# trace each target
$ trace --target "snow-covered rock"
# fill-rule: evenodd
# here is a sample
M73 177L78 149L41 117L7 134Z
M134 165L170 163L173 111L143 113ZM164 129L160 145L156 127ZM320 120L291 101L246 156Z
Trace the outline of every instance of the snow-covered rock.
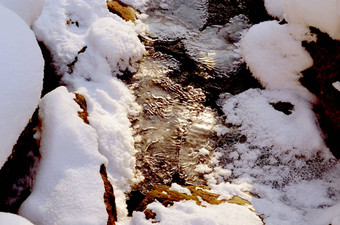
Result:
M285 18L289 23L304 26L312 26L317 28L324 32L328 33L332 38L340 40L340 2L337 0L284 0L284 6Z
M0 112L0 138L1 136L0 147L1 151L0 156L0 168L4 163L10 154L15 143L31 117L38 104L42 87L44 62L41 51L33 33L25 22L20 17L10 10L0 5L0 27L1 31L0 38L0 48L1 52L0 59L0 96L2 96L0 100L1 107Z
M98 138L99 151L108 159L107 169L108 177L114 188L117 202L118 218L126 217L127 213L125 196L124 192L129 191L131 183L135 182L135 154L134 141L128 117L128 113L136 113L137 104L134 102L134 98L125 84L114 76L125 69L134 70L133 66L142 56L145 51L144 46L140 43L135 25L131 22L127 22L118 16L110 13L105 0L74 0L64 1L46 0L44 8L40 17L34 24L33 28L39 40L43 41L51 52L59 74L63 74L63 82L67 84L67 88L71 91L78 92L85 97L88 105L89 121L91 126L95 128ZM73 66L69 65L74 62Z
M81 109L74 100L75 95L68 92L65 87L60 87L45 96L42 100L40 106L39 115L42 119L41 158L33 188L32 193L22 205L19 211L21 215L29 219L36 224L67 224L69 225L84 224L102 225L107 224L108 216L104 202L104 183L99 172L101 165L108 162L98 151L98 145L96 132L92 127L84 123L82 119L78 117L78 113Z
M13 11L23 19L30 26L37 20L41 13L45 0L0 0L0 4L1 4Z
M242 40L241 45L241 49L242 55L253 75L255 77L267 88L272 89L286 89L300 94L310 100L313 100L313 98L307 89L302 86L299 81L302 75L301 72L313 65L313 60L306 50L302 47L301 42L297 41L290 34L288 25L281 25L276 21L268 21L255 25L250 28L248 32Z
M2 212L0 212L0 224L7 225L34 225L31 222L24 218L15 214L8 213Z

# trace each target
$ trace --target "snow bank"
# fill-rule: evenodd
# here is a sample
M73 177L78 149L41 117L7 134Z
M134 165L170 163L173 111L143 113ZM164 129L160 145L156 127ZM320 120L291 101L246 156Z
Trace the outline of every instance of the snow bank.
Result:
M11 153L13 146L16 142L20 134L23 130L31 117L38 104L42 87L44 61L41 52L34 35L25 22L13 12L5 8L0 5L0 27L1 31L0 46L1 51L0 60L0 96L2 96L0 102L1 106L0 113L0 135L1 139L0 146L1 151L0 158L0 169Z
M135 71L134 67L145 51L144 46L139 42L137 29L132 22L127 22L107 10L106 0L78 0L62 1L46 0L41 16L36 22L33 27L37 37L45 43L53 55L59 73L63 75L63 80L70 91L79 92L85 96L88 107L90 125L95 128L98 138L99 151L108 159L107 170L109 179L114 188L117 202L118 217L121 218L127 215L126 204L124 193L130 190L130 185L137 181L135 177L135 156L134 142L127 114L134 114L139 110L133 96L125 85L114 76L125 70Z
M323 32L327 33L334 39L340 39L340 6L339 1L335 0L326 0L322 1L318 0L284 0L284 6L285 18L288 22L288 23L301 25L302 26L312 26L318 28Z
M24 218L15 214L8 213L2 212L0 212L0 224L9 225L33 225L33 224Z
M46 95L42 100L40 106L39 115L42 120L41 158L33 188L32 193L22 205L19 212L23 216L29 219L36 224L92 224L96 225L101 224L107 224L108 216L104 202L104 184L100 174L100 166L106 163L106 159L98 152L98 145L96 131L90 126L84 123L82 119L78 117L78 113L81 109L74 100L75 96L67 91L65 87L61 87Z
M189 224L202 225L206 224L213 225L252 225L263 224L259 217L255 213L251 211L245 206L240 206L235 204L225 203L218 205L212 205L206 204L205 207L199 206L193 201L180 201L182 202L177 202L171 207L164 207L160 202L154 202L147 207L156 213L156 217L154 221L158 222L162 225L185 224ZM145 219L144 213L140 212L134 212L133 217L131 224L146 225L153 224L152 222Z
M302 47L301 42L297 41L290 35L288 25L279 25L277 21L268 21L252 26L242 40L241 47L242 55L253 75L255 77L267 88L272 89L284 89L298 93L311 101L313 100L313 96L309 92L309 91L300 84L299 79L302 75L301 72L313 65L313 60L306 50Z
M1 4L13 11L23 19L30 26L37 20L41 13L44 3L45 0L23 0L19 1L7 0L0 0L0 4Z

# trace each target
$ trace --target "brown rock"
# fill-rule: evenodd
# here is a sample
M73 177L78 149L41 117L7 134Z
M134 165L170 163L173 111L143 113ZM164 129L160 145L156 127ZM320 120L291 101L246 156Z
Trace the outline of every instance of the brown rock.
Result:
M83 111L79 111L78 114L79 117L83 119L84 123L89 124L88 117L87 106L85 98L81 95L77 93L75 93L76 98L73 100L81 107L79 108L83 109Z
M109 216L108 220L107 225L114 225L117 220L117 213L115 199L114 191L112 186L108 179L107 175L106 168L103 164L100 169L100 173L102 177L104 184L105 190L104 197L104 201L106 206L107 212Z
M107 4L109 11L115 14L116 14L125 20L135 22L135 21L137 18L138 11L136 10L132 7L122 2L117 0L112 0L114 1L108 1Z

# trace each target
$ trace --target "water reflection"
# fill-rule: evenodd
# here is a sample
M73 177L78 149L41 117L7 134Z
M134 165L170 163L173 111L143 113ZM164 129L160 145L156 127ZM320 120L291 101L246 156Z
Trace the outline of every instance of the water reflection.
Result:
M145 177L144 185L141 185L145 191L149 188L156 184L165 184L170 183L175 179L174 176L179 176L187 183L199 185L204 184L204 180L199 178L203 175L195 171L197 165L201 163L208 164L210 158L209 153L214 147L214 141L211 139L216 135L212 129L217 122L217 114L209 107L204 106L205 96L201 89L189 86L184 87L176 83L166 76L171 67L176 67L176 61L158 53L143 59L140 71L134 77L137 81L131 87L137 97L137 102L143 107L143 111L136 119L133 126L135 133L135 146L138 151L137 158L137 167ZM205 148L209 152L204 157L200 153L201 148Z

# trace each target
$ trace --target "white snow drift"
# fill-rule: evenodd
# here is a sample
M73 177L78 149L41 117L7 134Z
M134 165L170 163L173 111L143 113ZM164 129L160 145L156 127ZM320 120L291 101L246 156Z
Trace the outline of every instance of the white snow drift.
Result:
M77 113L82 110L74 100L75 95L67 91L65 87L60 87L44 97L40 105L39 115L42 119L41 156L41 160L38 169L32 193L20 208L20 214L29 219L36 224L75 225L83 224L86 225L102 225L107 224L108 216L104 202L104 184L100 174L100 166L108 161L98 152L98 144L95 130L90 126L84 123Z
M312 26L318 28L323 32L327 33L334 39L340 40L340 4L338 0L285 0L284 5L285 19L291 24L295 24L303 26Z
M24 20L25 20L28 25L31 26L38 18L39 17L43 7L44 3L45 0L15 0L17 1L9 0L0 0L0 3L14 12L18 15Z
M0 154L0 168L3 165L12 151L13 146L16 142L20 134L23 130L31 117L38 104L42 87L44 61L39 47L33 33L22 19L13 12L6 8L0 5L0 27L1 31L0 38L0 47L1 51L0 60L0 102L1 106L0 113L0 137L2 137L0 144L1 153Z
M26 219L22 217L15 214L8 213L2 212L0 212L0 224L9 225L34 225Z

